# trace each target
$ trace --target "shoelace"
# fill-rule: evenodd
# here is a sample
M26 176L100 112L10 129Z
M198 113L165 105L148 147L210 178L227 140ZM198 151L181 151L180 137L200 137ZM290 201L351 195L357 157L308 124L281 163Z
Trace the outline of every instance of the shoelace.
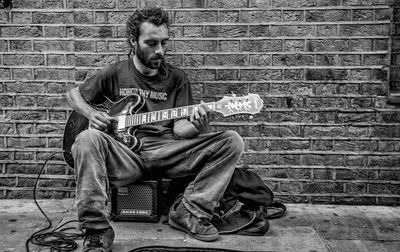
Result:
M89 247L94 247L94 248L98 247L102 247L103 243L102 242L103 234L101 233L93 233L88 236L89 243L88 244Z
M200 218L199 223L200 224L206 226L210 226L211 225L210 220L209 220L206 218Z

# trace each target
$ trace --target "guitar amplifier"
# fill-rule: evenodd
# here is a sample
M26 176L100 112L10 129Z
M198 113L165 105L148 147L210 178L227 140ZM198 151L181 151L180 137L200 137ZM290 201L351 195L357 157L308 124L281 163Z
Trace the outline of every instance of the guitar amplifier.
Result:
M151 222L158 222L160 215L161 184L161 179L159 180L145 180L125 186L114 188L111 189L111 220L116 221L128 221Z

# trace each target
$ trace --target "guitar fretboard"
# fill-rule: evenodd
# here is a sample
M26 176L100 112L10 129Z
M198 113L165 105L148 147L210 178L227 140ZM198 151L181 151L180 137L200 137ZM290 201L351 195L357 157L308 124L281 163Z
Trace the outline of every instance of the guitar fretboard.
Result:
M174 119L189 117L189 116L194 114L195 111L199 108L200 104L188 106L181 107L168 109L156 111L137 114L125 116L121 116L119 119L119 128L123 125L124 128L129 127L145 124L163 121ZM215 110L215 102L208 103L204 103L213 111Z

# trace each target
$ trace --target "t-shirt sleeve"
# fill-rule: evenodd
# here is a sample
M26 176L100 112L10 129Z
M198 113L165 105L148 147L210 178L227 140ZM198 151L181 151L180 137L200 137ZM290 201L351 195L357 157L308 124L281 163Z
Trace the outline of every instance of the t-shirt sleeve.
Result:
M181 86L180 84L177 90L175 103L175 107L180 107L184 106L193 105L194 103L190 82L185 73L182 70L181 81Z
M104 96L111 98L112 95L110 82L110 78L109 74L106 73L109 71L100 70L94 75L87 79L79 86L79 90L82 96L87 102L96 104L104 101Z

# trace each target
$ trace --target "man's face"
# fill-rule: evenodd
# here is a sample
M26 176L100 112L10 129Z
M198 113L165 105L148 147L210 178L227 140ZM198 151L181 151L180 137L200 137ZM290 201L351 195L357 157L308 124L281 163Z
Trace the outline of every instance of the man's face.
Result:
M140 27L140 34L137 43L136 54L141 63L147 67L153 69L159 69L164 61L164 56L166 52L167 42L169 38L168 33L168 29L166 25L157 26L153 24L148 22L143 22Z

